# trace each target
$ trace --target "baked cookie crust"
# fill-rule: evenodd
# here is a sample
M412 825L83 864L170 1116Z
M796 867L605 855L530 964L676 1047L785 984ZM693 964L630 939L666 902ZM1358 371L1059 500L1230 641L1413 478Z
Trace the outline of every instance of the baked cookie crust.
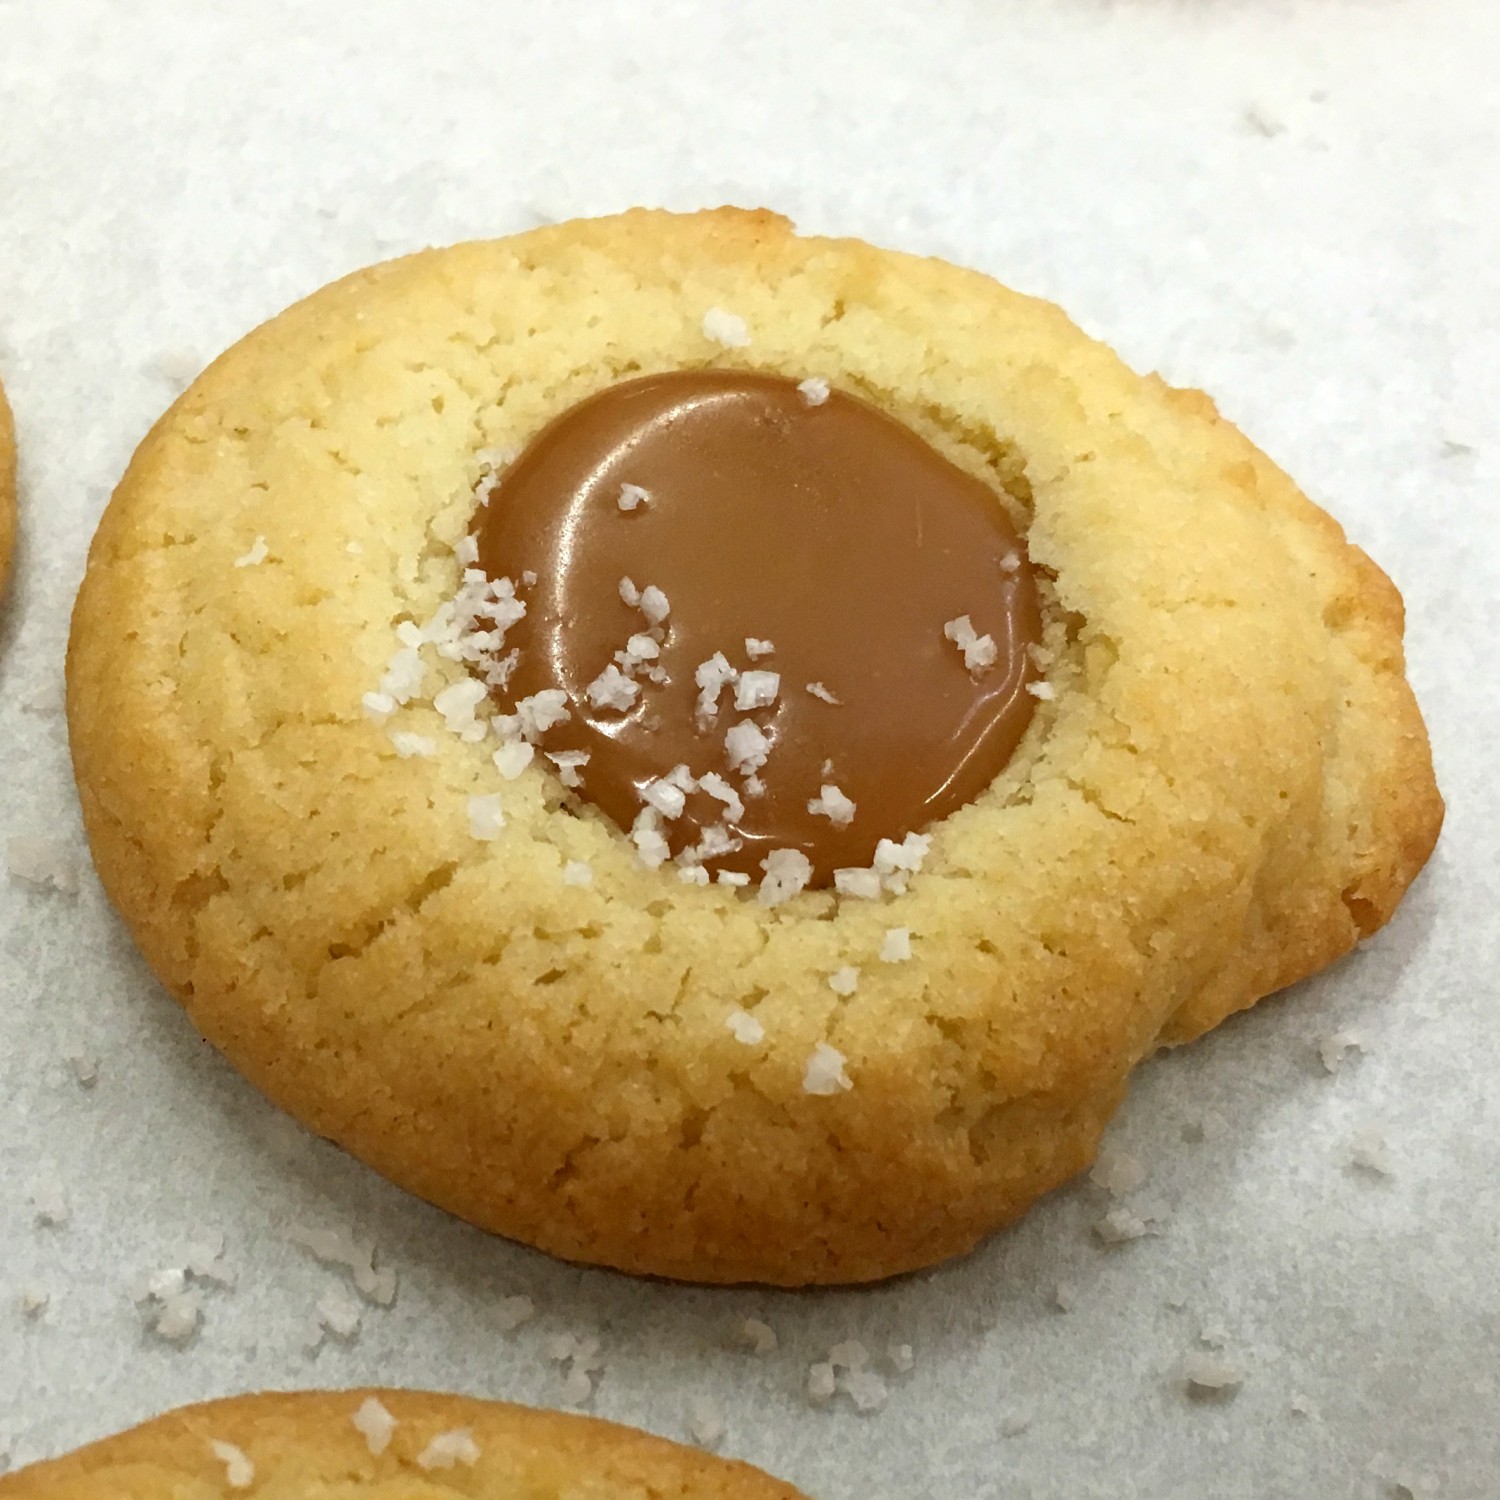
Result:
M452 1395L395 1390L249 1394L186 1407L61 1457L0 1477L0 1498L14 1500L195 1500L253 1491L262 1500L347 1500L464 1494L479 1500L803 1500L799 1492L753 1467L598 1419Z
M166 414L141 446L101 522L75 613L69 661L69 731L86 826L102 880L155 971L213 1043L272 1099L397 1182L475 1223L570 1258L690 1280L792 1284L873 1280L959 1254L1089 1162L1135 1062L1329 963L1386 920L1432 847L1442 818L1424 727L1403 674L1400 597L1374 564L1203 396L1136 375L1052 308L975 273L849 241L799 238L774 214L723 210L684 216L644 211L416 255L353 275L287 311L228 351ZM426 620L454 590L485 451L516 447L574 401L629 375L715 364L822 377L876 402L997 491L1048 582L1047 677L1053 688L1011 764L983 795L932 830L932 851L905 893L866 903L808 890L777 909L641 867L628 840L536 766L502 786L485 745L461 742L425 701L379 727L360 708L390 659L399 622ZM499 790L507 822L501 838L475 841L467 798ZM824 1096L803 1087L817 1048L835 1048L851 1086ZM713 307L745 319L751 344L729 350L704 335ZM398 756L391 727L433 740L433 755ZM910 932L910 961L878 960L891 928ZM765 1035L746 1044L725 1023L751 1012ZM856 992L834 994L828 975L859 967ZM434 657L428 691L464 674ZM574 863L590 866L591 885L564 883Z

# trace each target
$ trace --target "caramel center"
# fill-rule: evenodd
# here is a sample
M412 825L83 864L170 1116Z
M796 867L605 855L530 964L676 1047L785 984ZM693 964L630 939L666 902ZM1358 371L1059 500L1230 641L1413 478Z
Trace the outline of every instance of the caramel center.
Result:
M768 854L797 850L811 863L811 884L828 884L836 867L869 867L878 841L920 831L975 798L1008 762L1032 715L1030 647L1040 639L1039 603L1025 550L996 493L869 402L813 383L725 369L661 374L619 383L568 409L541 431L494 486L478 520L479 565L491 579L511 578L528 608L503 642L518 655L497 700L504 713L536 694L562 689L570 716L531 735L585 797L656 856L761 878Z

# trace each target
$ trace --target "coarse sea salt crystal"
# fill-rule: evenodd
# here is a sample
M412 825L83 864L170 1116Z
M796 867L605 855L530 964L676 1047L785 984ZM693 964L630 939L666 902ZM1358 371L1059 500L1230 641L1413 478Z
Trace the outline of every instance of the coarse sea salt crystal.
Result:
M1319 1057L1325 1070L1331 1074L1337 1072L1350 1052L1364 1052L1363 1042L1355 1035L1346 1031L1339 1031L1322 1038L1318 1044Z
M640 692L639 685L620 671L619 667L611 662L596 679L589 683L585 691L590 704L596 708L606 708L618 711L629 710Z
M872 1414L881 1411L887 1403L889 1395L888 1386L883 1376L877 1370L861 1367L849 1370L839 1377L838 1385L850 1399L856 1410L862 1414Z
M742 888L749 885L751 879L748 873L722 870L716 873L716 880L718 884L734 888Z
M476 708L488 697L484 684L472 678L465 678L444 688L434 696L433 706L443 718L447 729L469 743L476 743L484 739L488 732L487 724L476 717Z
M743 712L770 706L779 694L780 678L778 673L756 669L741 672L736 687L734 705L737 710Z
M1116 1198L1127 1196L1139 1188L1145 1181L1148 1175L1146 1167L1130 1154L1106 1146L1100 1153L1090 1173L1090 1181Z
M618 587L621 599L628 606L634 608L639 606L641 598L641 592L628 576L620 579Z
M745 775L758 771L765 763L768 757L771 742L759 726L750 720L742 720L728 730L725 736L726 755L731 769Z
M267 539L262 535L258 535L249 550L235 559L233 564L235 568L245 568L259 565L264 562L269 554Z
M835 1394L837 1387L837 1377L832 1365L824 1361L812 1364L809 1368L806 1386L806 1395L810 1404L820 1406L827 1403Z
M636 633L629 637L624 655L635 664L658 659L660 655L660 644L648 634Z
M747 637L744 642L746 653L752 660L758 660L774 654L775 649L774 645L770 640L751 637Z
M696 712L700 725L716 716L719 710L718 701L724 688L733 684L739 675L721 652L716 652L713 656L700 663L695 670L695 682L699 689Z
M241 1447L226 1441L212 1439L209 1444L214 1457L224 1465L226 1483L230 1489L247 1489L252 1485L255 1475L255 1465Z
M803 401L810 407L817 407L827 402L830 394L829 383L824 377L807 377L798 384L797 389Z
M365 1440L368 1450L372 1456L379 1457L387 1451L398 1422L377 1397L366 1397L351 1418L352 1424Z
M561 689L543 689L518 701L515 705L519 731L523 738L534 741L537 737L570 718L571 713L567 706L567 693Z
M592 866L582 861L570 860L565 863L562 873L562 881L566 886L583 887L592 885L594 877Z
M812 867L808 857L799 850L782 849L772 851L760 862L765 874L761 882L758 897L760 904L769 907L777 906L792 898L807 886L812 876Z
M466 802L470 835L478 841L494 841L506 824L499 794L471 795Z
M507 781L517 779L532 762L535 752L531 744L523 740L512 740L504 744L493 753L493 761L500 775Z
M908 1373L914 1368L915 1362L913 1346L907 1343L892 1343L887 1349L887 1356L891 1366L894 1371L901 1374Z
M829 988L838 995L847 997L856 991L861 971L855 966L844 966L830 974L827 981Z
M731 784L716 772L709 772L698 780L698 787L708 795L721 802L725 807L725 816L727 823L736 824L743 819L745 812L743 801Z
M648 585L640 592L639 609L651 625L660 625L667 619L670 612L670 605L667 597L661 589L653 585Z
M814 697L828 704L835 706L841 706L841 700L834 695L821 681L806 683L806 691Z
M525 1295L512 1295L500 1299L495 1308L496 1322L503 1332L512 1332L535 1316L535 1306L532 1298Z
M807 810L811 815L827 817L835 827L846 827L853 821L857 805L835 785L826 783L821 786L820 795L807 803Z
M577 789L583 786L581 771L591 758L591 752L578 750L568 751L546 752L548 759L553 762L562 786L572 789Z
M382 724L394 714L398 706L393 696L382 692L367 692L362 695L361 704L367 718L377 725Z
M1056 699L1056 691L1054 685L1041 679L1027 683L1026 691L1040 701L1051 701Z
M752 1015L740 1008L729 1013L725 1025L738 1043L751 1046L758 1045L765 1040L765 1027Z
M461 1428L439 1434L433 1437L417 1457L416 1462L420 1468L431 1471L451 1468L458 1464L472 1468L482 1456L469 1428Z
M962 653L965 665L970 672L977 675L992 665L997 657L997 648L992 636L977 634L968 615L963 615L947 622L943 628L944 635L956 645Z
M436 743L432 738L409 731L393 730L389 736L398 758L429 757L436 753Z
M780 1342L774 1330L766 1321L752 1317L742 1320L739 1330L739 1341L751 1352L757 1355L762 1355L776 1351Z
M710 885L710 876L708 871L701 865L690 864L679 867L678 872L679 881L684 884L702 886Z
M684 791L664 778L656 778L637 790L641 800L669 820L676 820L685 809L686 797Z
M713 306L704 313L701 324L701 330L704 337L727 348L741 348L750 346L751 339L744 319L720 307Z
M326 1291L318 1298L315 1308L319 1327L343 1342L352 1342L359 1334L361 1323L361 1313L359 1305L341 1286L333 1286Z
M15 835L6 840L6 862L10 879L40 890L48 890L64 895L75 895L79 887L78 866L68 846L60 840L26 835Z
M1244 1373L1238 1366L1217 1356L1195 1351L1186 1356L1183 1366L1184 1378L1191 1394L1217 1396L1229 1396L1243 1384Z
M853 1085L846 1071L846 1059L842 1053L825 1042L820 1042L815 1047L807 1062L802 1086L806 1093L819 1096L828 1096L851 1089Z
M631 836L642 864L649 868L658 868L670 856L670 849L667 841L659 832L658 816L653 808L646 807L638 815L632 828Z
M1394 1167L1387 1143L1379 1130L1372 1127L1366 1127L1356 1132L1349 1143L1349 1164L1355 1168L1375 1176L1388 1178L1394 1175Z
M857 899L878 899L882 892L881 876L876 870L858 867L835 869L834 874L835 889L841 895Z
M712 1398L702 1395L696 1395L689 1401L687 1428L692 1440L702 1447L714 1447L721 1441L725 1432L725 1420L723 1410Z
M885 932L879 955L881 961L888 963L904 962L912 958L909 928L890 928Z
M617 502L619 510L623 512L634 512L641 504L649 502L650 498L649 492L643 487L630 483L623 483L620 492Z

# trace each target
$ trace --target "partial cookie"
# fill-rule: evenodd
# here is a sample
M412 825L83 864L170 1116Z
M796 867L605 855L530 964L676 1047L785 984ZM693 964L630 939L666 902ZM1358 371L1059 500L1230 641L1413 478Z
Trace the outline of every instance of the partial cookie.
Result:
M179 1409L118 1435L0 1478L0 1498L17 1500L202 1500L207 1496L252 1493L261 1500L339 1500L461 1490L476 1500L800 1500L799 1492L756 1469L601 1420L458 1396L392 1390L245 1395Z
M4 588L9 573L15 530L16 482L16 454L13 423L4 388L0 384L0 589Z
M1442 816L1423 725L1402 673L1400 598L1378 569L1203 397L1136 376L1057 312L974 273L845 241L799 239L774 215L724 211L687 217L643 212L419 255L351 276L266 324L216 362L146 438L101 523L75 616L69 668L69 729L86 825L102 879L149 961L206 1035L273 1099L398 1182L473 1222L571 1258L688 1279L793 1283L871 1280L958 1254L1088 1163L1136 1061L1328 963L1386 920L1431 849ZM931 826L863 827L838 765L840 687L756 678L802 642L726 642L723 667L671 654L703 624L690 575L650 596L681 498L629 483L634 380L706 371L792 443L871 408L983 494L1023 542L950 540L953 576L993 544L995 588L949 607L921 553L928 522L881 501L932 601L884 720L920 750L917 687L1008 678L1035 708L1013 754ZM795 698L797 719L837 741L810 826L886 840L838 883L805 819L777 822L776 867L734 870L700 810L718 797L730 841L764 817L750 779L797 815L776 754L822 768L777 728ZM682 733L682 672L713 701L693 764L617 774L600 739L658 704ZM855 516L792 587L814 601L872 558ZM751 570L809 555L786 518L727 533ZM548 457L550 422L597 428L595 397L625 424L584 461ZM842 648L851 688L863 692L904 636L867 659ZM1010 608L1017 575L1036 590L1040 648ZM567 648L593 629L623 650L580 668ZM712 400L651 387L655 423ZM641 549L637 573L603 587L613 546ZM633 782L650 801L635 824L609 799ZM484 515L551 517L493 540ZM581 530L545 508L576 482ZM875 807L928 794L876 777ZM560 538L556 565L529 562L542 535ZM901 576L875 602L911 614ZM692 839L683 834L678 796L699 798ZM635 720L615 737L650 760Z

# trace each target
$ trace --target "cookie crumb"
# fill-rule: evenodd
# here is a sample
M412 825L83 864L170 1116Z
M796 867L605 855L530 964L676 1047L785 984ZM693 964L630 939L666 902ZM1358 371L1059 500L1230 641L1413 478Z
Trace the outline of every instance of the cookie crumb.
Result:
M564 885L576 887L584 887L592 885L594 877L592 866L584 861L570 860L565 863L562 873L562 880Z
M855 966L845 966L829 974L827 982L829 987L834 993L846 997L856 992L861 971Z
M829 1096L852 1089L852 1083L845 1069L846 1059L842 1053L825 1042L820 1042L815 1047L807 1063L803 1081L803 1088L806 1093L817 1096Z
M1183 1375L1189 1396L1201 1399L1226 1399L1232 1396L1243 1383L1243 1373L1238 1366L1217 1356L1195 1351L1187 1356L1183 1364Z
M226 1481L230 1489L247 1489L252 1485L255 1475L255 1466L243 1449L229 1442L213 1439L209 1445L214 1456L224 1465Z
M1090 1181L1102 1188L1114 1198L1123 1198L1136 1191L1146 1180L1148 1173L1144 1165L1128 1153L1106 1146L1100 1153L1090 1174Z
M1349 1143L1349 1165L1353 1168L1379 1178L1391 1178L1394 1174L1394 1166L1388 1146L1382 1133L1374 1127L1365 1127L1354 1134Z
M741 1009L736 1009L730 1013L726 1020L726 1025L736 1041L745 1045L758 1045L765 1040L765 1027L752 1015Z
M998 653L994 638L988 634L980 635L974 629L970 616L964 615L948 621L943 628L943 635L955 644L962 654L966 668L977 677L994 664Z
M379 1457L387 1451L398 1422L377 1397L367 1397L361 1404L351 1419L352 1425L364 1437L368 1450L372 1456Z
M810 695L832 706L842 706L840 699L835 695L820 681L806 683L805 689Z
M62 841L26 835L18 835L7 838L6 849L7 868L11 879L34 888L69 896L76 895L79 888L78 868L73 855Z
M258 534L249 550L242 555L234 559L233 567L238 568L245 568L259 565L265 561L269 554L269 550L266 537Z
M799 382L797 389L804 403L810 407L817 407L827 402L830 394L829 382L824 377L809 377Z
M773 1328L765 1321L753 1317L744 1319L739 1326L739 1341L754 1355L763 1355L777 1351L779 1341Z
M887 963L905 962L912 958L909 928L890 928L885 932L879 955L881 961Z
M524 1295L513 1295L502 1298L496 1305L495 1314L497 1323L503 1332L512 1332L535 1317L535 1306L531 1297Z
M714 1448L719 1444L725 1434L725 1420L722 1408L710 1397L699 1395L689 1401L687 1424L688 1433L695 1443L706 1448Z
M751 339L744 319L715 305L703 315L701 326L702 335L709 340L727 348L744 348L750 345Z
M468 825L471 836L478 841L489 842L498 838L506 823L499 794L471 795L467 800Z
M1363 1053L1365 1049L1361 1040L1351 1032L1337 1031L1321 1039L1318 1044L1318 1052L1323 1067L1330 1074L1336 1073L1351 1052Z
M630 483L623 483L617 501L618 509L623 512L633 512L641 505L649 502L651 497L646 489L638 485Z
M471 1429L461 1428L435 1435L416 1458L417 1465L424 1470L446 1470L460 1463L467 1467L474 1467L482 1453L473 1438Z

